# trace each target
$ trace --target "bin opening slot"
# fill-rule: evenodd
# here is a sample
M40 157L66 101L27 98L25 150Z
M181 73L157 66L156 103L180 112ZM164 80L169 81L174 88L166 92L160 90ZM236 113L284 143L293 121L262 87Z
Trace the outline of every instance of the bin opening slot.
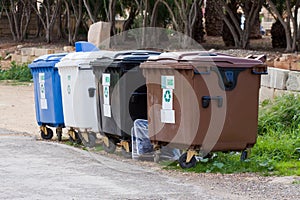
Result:
M220 77L219 84L221 88L227 90L225 91L230 91L234 89L236 87L238 79L239 73L245 70L244 68L221 68L219 67L215 69L219 75Z

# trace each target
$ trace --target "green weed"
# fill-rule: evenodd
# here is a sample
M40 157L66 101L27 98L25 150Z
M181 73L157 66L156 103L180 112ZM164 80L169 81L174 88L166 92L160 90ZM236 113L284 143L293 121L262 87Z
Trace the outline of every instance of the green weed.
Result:
M217 152L213 158L200 160L194 168L186 169L184 171L201 172L224 173L233 173L256 172L265 175L296 175L300 176L300 100L300 96L291 94L277 97L272 101L268 100L261 103L259 110L258 135L257 142L252 149L250 156L246 161L240 161L240 152L233 152L227 153ZM179 169L178 165L174 164L171 164L165 167L171 169Z
M27 65L28 64L16 64L15 62L11 62L11 68L7 70L3 70L0 66L0 80L16 80L24 82L26 81L30 81L32 80L32 76L30 70Z

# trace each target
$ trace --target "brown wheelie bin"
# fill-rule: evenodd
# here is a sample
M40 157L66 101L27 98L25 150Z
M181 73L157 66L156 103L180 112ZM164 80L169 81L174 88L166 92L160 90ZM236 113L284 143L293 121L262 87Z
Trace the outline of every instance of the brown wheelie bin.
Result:
M181 167L186 168L193 167L196 163L196 156L199 152L203 157L210 152L221 151L243 151L241 158L244 159L247 155L247 149L252 147L256 142L257 134L258 112L258 103L260 83L260 78L262 74L267 74L267 67L263 62L266 56L254 56L246 58L240 58L222 54L199 51L197 52L174 52L164 53L159 56L151 58L140 66L146 79L147 91L147 101L150 139L155 148L159 150L161 146L167 145L188 151L179 158L179 163Z

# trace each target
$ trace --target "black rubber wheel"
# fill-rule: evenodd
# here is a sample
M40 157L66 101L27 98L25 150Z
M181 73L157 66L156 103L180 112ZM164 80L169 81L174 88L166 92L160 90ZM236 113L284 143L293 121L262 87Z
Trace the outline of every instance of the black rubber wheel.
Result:
M58 141L62 141L62 133L61 129L56 129L56 133L57 135Z
M73 131L75 132L75 139L73 139L70 135L69 137L69 141L74 143L81 144L82 142L77 131Z
M108 140L109 142L109 146L107 146L103 141L103 145L102 143L104 151L108 153L114 153L116 149L116 145L113 139L109 138Z
M91 148L91 147L95 147L96 143L96 133L90 132L88 134L88 140L90 141L86 141L80 132L79 131L79 135L82 142L84 146Z
M132 157L132 155L131 148L130 148L128 153L124 147L122 147L121 152L123 157L128 158L126 159L131 159Z
M181 155L178 161L179 161L179 163L180 167L184 169L189 168L195 167L197 162L196 158L195 157L194 155L191 160L189 160L191 161L187 163L186 161L187 157L187 153L185 153Z
M47 136L44 132L44 131L41 130L41 137L46 140L48 140L52 139L53 135L53 131L49 128L47 126L46 130L47 128Z
M241 161L245 161L248 157L248 152L249 151L246 150L242 151L240 158Z

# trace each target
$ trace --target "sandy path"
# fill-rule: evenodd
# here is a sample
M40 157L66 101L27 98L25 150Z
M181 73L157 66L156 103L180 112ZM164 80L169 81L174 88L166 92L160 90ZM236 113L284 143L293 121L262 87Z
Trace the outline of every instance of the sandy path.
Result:
M30 134L39 135L39 128L36 122L35 114L34 95L33 84L18 86L9 85L1 83L0 86L0 127L3 128L20 132L26 132Z

